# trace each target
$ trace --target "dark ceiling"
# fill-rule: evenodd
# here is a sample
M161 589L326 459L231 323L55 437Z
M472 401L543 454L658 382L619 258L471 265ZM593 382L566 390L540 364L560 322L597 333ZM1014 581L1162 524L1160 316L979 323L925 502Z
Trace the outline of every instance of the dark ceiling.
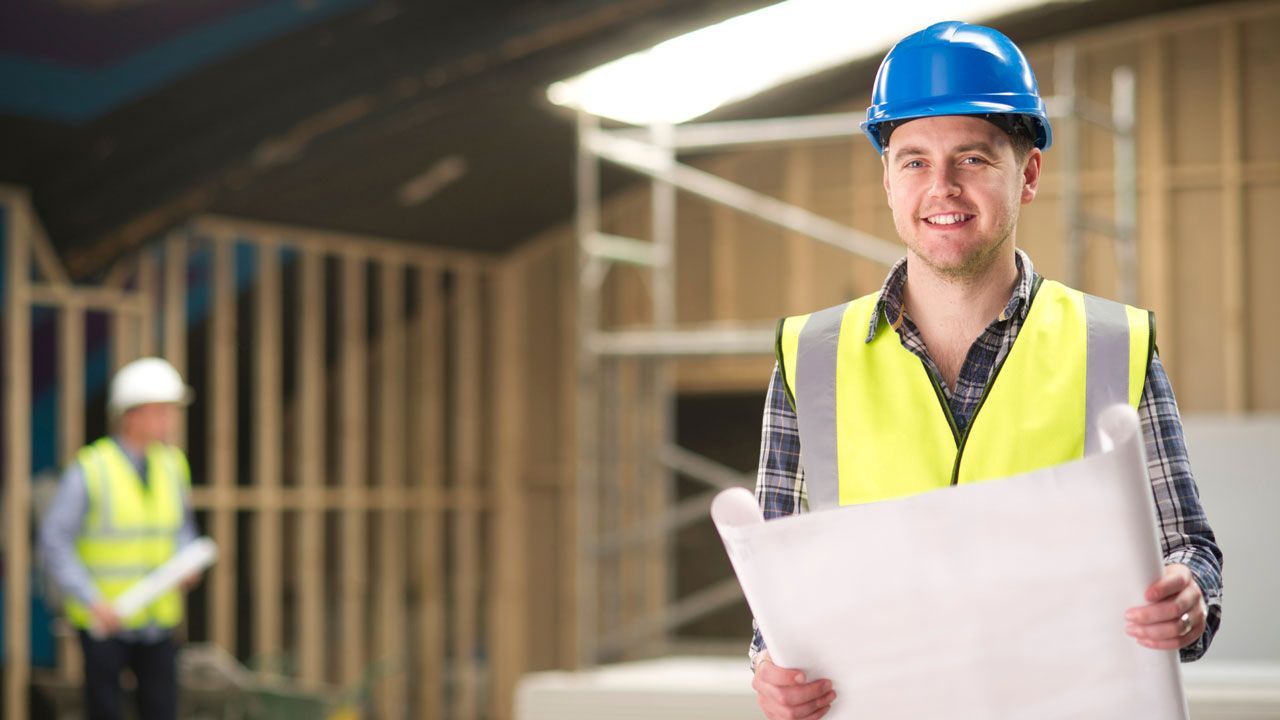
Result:
M482 251L501 251L568 217L572 206L573 123L544 100L547 84L674 35L765 5L770 0L439 0L423 3L358 0L192 0L181 13L162 0L9 1L0 14L0 92L30 103L0 100L0 180L28 186L42 220L73 276L93 275L113 259L199 212L212 212ZM1204 0L1056 3L1007 20L999 26L1020 42L1200 2ZM823 108L869 86L875 61L830 71L716 113L719 118L801 113ZM443 188L415 205L398 197L414 177L427 195L432 184ZM68 67L86 71L59 96ZM624 176L608 174L608 185L616 187Z

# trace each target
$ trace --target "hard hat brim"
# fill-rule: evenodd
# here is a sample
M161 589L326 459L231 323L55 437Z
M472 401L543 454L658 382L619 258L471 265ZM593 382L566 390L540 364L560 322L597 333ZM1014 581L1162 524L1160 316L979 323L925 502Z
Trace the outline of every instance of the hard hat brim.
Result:
M859 126L878 153L883 154L885 150L879 130L880 125L887 122L901 122L929 117L987 115L991 114L1020 115L1031 119L1036 129L1035 146L1045 151L1052 145L1052 130L1040 98L1029 98L1022 96L1010 96L1011 102L1002 102L984 98L965 99L943 103L923 102L893 107L874 106L868 109L868 119ZM1027 103L1018 101L1032 99L1030 110Z

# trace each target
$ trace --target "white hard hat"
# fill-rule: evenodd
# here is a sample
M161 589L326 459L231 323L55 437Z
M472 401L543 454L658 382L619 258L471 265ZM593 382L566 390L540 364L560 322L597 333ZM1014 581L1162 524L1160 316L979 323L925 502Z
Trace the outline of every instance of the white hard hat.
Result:
M150 403L174 403L187 406L192 401L194 393L184 382L180 374L169 362L157 357L147 357L130 362L117 372L111 382L108 405L111 414L118 415L133 407Z

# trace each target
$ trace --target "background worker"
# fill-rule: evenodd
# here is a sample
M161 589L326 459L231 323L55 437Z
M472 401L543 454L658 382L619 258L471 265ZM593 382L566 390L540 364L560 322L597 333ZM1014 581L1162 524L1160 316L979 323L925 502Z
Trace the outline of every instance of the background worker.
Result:
M1137 411L1142 425L1165 565L1163 576L1146 590L1146 604L1130 609L1115 623L1145 648L1180 651L1184 662L1203 656L1221 620L1221 557L1192 478L1173 390L1157 356L1150 313L1084 294L1040 277L1014 241L1020 208L1034 200L1051 131L1033 74L1020 50L1005 36L989 28L947 21L902 39L887 55L877 76L864 130L883 159L883 186L907 256L893 267L879 292L830 309L786 319L779 325L778 360L767 398L756 494L767 519L851 503L876 501L1058 465L1097 449L1094 416L1113 402L1129 402ZM751 649L758 702L769 718L821 718L839 692L830 681L773 665L757 628Z
M139 720L170 720L177 717L176 647L172 633L183 617L183 594L177 590L167 593L134 617L118 617L110 601L197 537L190 501L190 474L186 457L170 442L192 393L170 363L158 358L142 358L126 365L112 378L107 409L112 433L81 449L66 470L40 528L40 545L50 573L64 593L66 617L79 631L84 661L84 699L87 718L104 720L122 718L121 674L127 667L136 677ZM188 590L198 578L188 578L183 587Z

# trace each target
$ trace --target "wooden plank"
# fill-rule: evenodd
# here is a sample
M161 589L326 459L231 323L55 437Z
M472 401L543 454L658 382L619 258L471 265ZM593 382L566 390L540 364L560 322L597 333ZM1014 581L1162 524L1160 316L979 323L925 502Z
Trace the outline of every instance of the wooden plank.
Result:
M280 246L303 250L308 249L346 257L377 257L384 260L443 268L457 267L480 270L495 262L486 255L438 248L420 244L401 242L378 237L313 228L309 228L217 215L205 215L193 220L192 227L198 232L234 236L271 238L272 242Z
M708 281L711 287L711 321L723 321L737 318L740 304L738 281L739 235L742 231L737 212L733 209L717 203L711 207L711 276ZM737 166L727 156L718 163L717 174L730 177Z
M622 555L615 552L596 554L596 549L602 547L605 537L617 526L619 505L617 477L618 439L617 427L619 412L617 373L619 359L606 358L599 361L597 371L594 375L596 389L594 393L596 409L593 419L594 438L595 486L592 505L593 515L587 518L586 526L592 533L590 558L595 576L594 589L588 596L596 605L596 615L592 624L587 625L599 638L592 643L596 649L596 657L598 662L610 662L623 659L608 653L606 640L609 630L621 626L622 621L618 611L618 565Z
M637 476L637 460L646 453L639 448L636 421L646 403L639 393L636 365L645 361L638 359L620 359L615 361L616 403L615 422L611 430L616 433L616 450L613 476L616 482L615 521L607 526L611 532L629 533L643 520L643 501L645 484ZM622 547L614 567L617 574L617 622L610 625L617 628L625 627L640 620L645 613L644 601L645 587L640 581L640 571L647 557L645 546ZM636 659L639 655L634 648L623 654L623 659ZM645 479L656 480L656 475Z
M140 333L140 317L131 314L119 312L113 312L110 319L111 333L111 343L112 373L116 372L129 362L139 357ZM127 267L123 260L117 267ZM136 260L132 264L136 266Z
M367 541L367 517L357 504L363 500L367 486L366 409L367 368L366 311L366 262L363 257L349 256L342 259L341 324L341 440L339 465L342 473L341 485L347 502L341 516L341 570L339 603L341 622L341 645L340 682L347 687L358 681L365 669L366 657L365 595L367 587L366 549Z
M29 201L25 200L13 207L19 216L21 225L27 233L32 258L44 281L55 285L70 286L70 280L55 249L50 242L43 226Z
M72 307L62 310L59 331L58 361L59 365L59 462L64 465L71 462L85 442L85 312L80 308Z
M87 286L66 287L36 284L28 286L26 295L30 304L36 306L65 307L76 307L113 313L124 316L140 316L146 312L145 304L143 299L139 294L106 288Z
M453 454L455 466L454 484L460 487L474 487L479 484L482 465L481 422L481 344L480 283L476 274L463 272L455 277L453 369L456 374L451 380L453 419ZM454 686L452 713L453 720L475 720L478 714L479 673L477 651L477 609L480 599L478 536L479 520L478 513L461 507L453 513L451 548L453 555L453 645L452 650Z
M1239 24L1233 20L1222 24L1220 87L1222 92L1220 136L1223 171L1223 219L1221 244L1223 259L1222 295L1223 303L1223 342L1224 408L1228 413L1242 413L1248 409L1248 390L1247 287L1245 281L1245 224L1242 135L1244 130L1241 108L1242 104L1241 42Z
M143 252L138 259L138 281L137 294L142 303L142 311L136 319L138 331L137 350L139 356L152 357L156 355L158 346L158 331L156 317L160 306L159 289L159 268L157 256L152 252Z
M1139 263L1142 302L1157 313L1157 341L1162 349L1162 358L1171 377L1176 373L1176 360L1167 356L1163 351L1175 348L1177 332L1176 313L1177 295L1173 290L1173 251L1174 239L1171 228L1169 167L1170 163L1169 135L1167 125L1169 82L1167 42L1161 37L1152 37L1142 43L1137 87L1140 94L1138 106L1145 114L1138 119L1143 131L1137 135L1144 185L1140 192L1139 254L1143 261Z
M102 287L115 290L124 291L125 287L134 275L135 266L130 257L122 257L114 262L106 273L102 283Z
M382 489L402 489L404 484L405 422L403 395L405 386L404 293L404 267L389 261L380 266L379 336L380 340L378 391L378 482ZM400 507L381 512L377 557L377 656L391 671L379 685L374 697L377 716L383 718L403 718L408 716L406 676L400 670L405 664L406 647L404 629L407 625L404 602L405 590L405 514Z
M259 488L262 504L255 514L255 550L253 554L252 637L252 653L269 661L280 654L283 642L282 615L283 590L281 482L281 408L283 401L281 385L281 274L278 249L271 245L259 245L257 249L257 305L255 314L253 370L254 376L253 410L255 435L252 482Z
M492 584L493 592L489 605L491 636L492 717L496 720L511 720L514 715L513 701L515 685L526 666L527 602L525 494L521 476L527 457L524 428L526 415L525 393L530 379L525 371L529 337L521 317L528 298L522 267L505 263L492 286L493 306L496 310L492 343L495 366L495 391L491 394L490 415L497 422L494 461L495 502L490 524L492 535L490 565L494 574Z
M27 233L18 230L11 220L4 234L6 247L5 346L7 357L5 379L5 408L6 416L4 506L6 531L4 549L5 567L16 570L5 573L4 586L7 598L26 598L30 595L29 569L31 560L30 552L31 402L31 330L30 309L26 292L30 262ZM5 629L20 631L5 632L4 695L5 716L11 718L28 718L27 697L30 675L30 636L25 630L30 627L30 603L13 601L4 603Z
M386 511L398 508L414 511L428 510L436 512L462 508L474 513L483 513L494 509L493 496L488 488L471 488L467 489L441 488L435 490L369 487L353 502L342 487L322 488L315 500L323 510L341 511L350 507L367 512ZM212 509L226 505L235 510L255 510L264 503L259 489L247 486L236 488L227 501L217 497L213 489L206 486L195 486L192 491L192 502L198 509ZM286 486L280 490L281 503L287 507L304 505L304 491L299 488Z
M183 376L187 377L187 279L186 275L187 261L187 237L174 233L165 242L163 276L163 338L162 351L164 356ZM175 443L184 450L188 446L185 414L180 420L176 432Z
M67 307L62 310L59 327L58 359L59 369L59 464L65 467L72 461L78 451L85 443L85 312L79 307ZM74 631L59 634L58 642L60 676L71 682L80 682L83 674L80 645ZM71 628L68 622L64 627Z
M581 527L573 520L580 516L578 485L578 463L577 402L562 402L560 461L563 475L569 482L555 503L564 512L560 539L562 578L557 625L563 633L559 653L561 667L579 667L589 662L588 658L582 657L578 649L585 644L579 636L580 624L578 617L583 610L579 605L579 548L584 539L580 537ZM566 243L558 255L561 296L558 309L561 344L559 351L561 373L558 381L561 398L576 398L578 394L578 285L576 281L578 266L576 244Z
M295 447L295 462L301 507L297 528L298 574L299 582L297 644L299 678L306 687L316 688L325 681L325 657L334 647L328 643L325 628L324 513L322 502L324 488L325 456L324 330L325 320L323 258L315 252L304 252L300 258L299 323L297 362L297 419L298 437Z
M882 235L876 221L881 217L888 214L882 181L882 166L879 161L867 158L865 149L861 147L851 154L850 179L850 224L857 229L892 240L897 240L896 230ZM846 287L837 287L820 295L816 304L801 311L806 312L850 299L877 290L888 269L878 263L858 257L840 253L838 249L824 247L819 249L819 263L828 262L834 265L847 264L848 272L841 274L840 282ZM818 277L831 276L822 272Z
M414 391L415 430L418 434L414 464L417 469L418 493L422 496L443 491L445 417L444 392L446 388L444 306L440 273L436 269L418 266L418 315L415 327L415 356L418 370ZM419 662L416 683L419 694L418 714L422 717L445 717L443 682L446 669L446 644L444 556L444 515L441 509L424 502L417 511L415 544L420 554L418 561L418 592L420 599L420 634L417 643Z
M656 459L661 456L662 448L675 442L675 392L670 363L652 361L647 364L647 371L643 391L636 399L639 417L644 421L645 449L655 461L648 467L652 473L641 484L641 523L654 522L667 510L674 487L674 474ZM655 622L662 622L665 618L672 590L671 586L673 553L669 534L659 532L644 544L644 595L642 604L645 617ZM650 638L645 647L646 653L652 655L664 654L666 650L666 633Z
M212 568L209 587L210 637L213 643L232 653L236 652L236 566L234 560L237 556L236 517L232 502L235 486L237 447L235 424L237 391L236 344L235 244L231 239L217 238L212 242L212 311L209 323L208 361L210 384L208 403L210 417L207 443L210 481L216 504L211 512L211 537L218 544L221 556L229 561L217 563Z
M813 282L813 275L816 265L816 241L807 236L788 232L786 236L787 260L787 281L786 307L780 310L778 314L795 314L810 311L817 306L815 291L817 284ZM813 169L811 145L803 144L789 149L786 155L786 167L784 185L784 198L790 203L812 210L812 187Z

